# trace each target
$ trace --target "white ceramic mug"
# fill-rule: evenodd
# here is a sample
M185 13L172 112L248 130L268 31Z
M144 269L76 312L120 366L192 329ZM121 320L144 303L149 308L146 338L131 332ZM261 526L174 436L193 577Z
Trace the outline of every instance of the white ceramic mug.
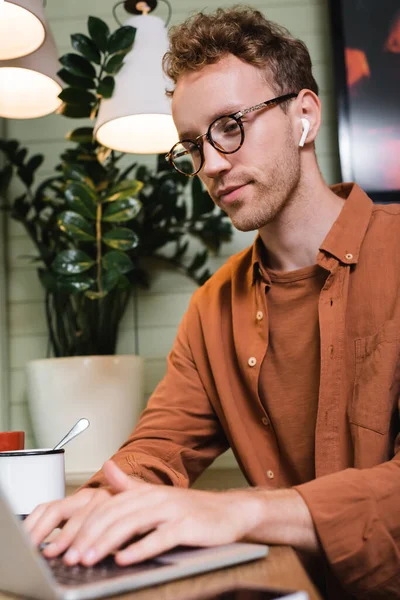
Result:
M14 451L0 452L0 486L11 506L15 514L27 516L39 504L65 498L65 482L64 449L55 450L51 449L28 449Z

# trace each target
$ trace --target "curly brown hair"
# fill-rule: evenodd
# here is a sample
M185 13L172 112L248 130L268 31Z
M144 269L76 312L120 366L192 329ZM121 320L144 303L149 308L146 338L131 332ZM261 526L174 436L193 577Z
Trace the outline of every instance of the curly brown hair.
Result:
M318 86L312 74L312 62L307 48L303 41L293 38L288 30L265 18L261 12L248 6L237 5L227 9L218 8L215 12L208 14L201 12L194 15L181 24L171 28L169 36L170 40L169 50L164 56L163 63L164 71L175 84L184 73L200 69L204 66L218 62L224 55L231 54L265 71L265 79L277 94L297 92L306 87L318 94ZM173 90L167 90L167 96L173 96Z

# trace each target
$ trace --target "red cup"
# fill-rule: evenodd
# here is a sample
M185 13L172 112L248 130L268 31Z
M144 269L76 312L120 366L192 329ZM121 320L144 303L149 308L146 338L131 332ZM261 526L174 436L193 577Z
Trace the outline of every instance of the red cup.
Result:
M0 432L0 452L10 451L17 450L24 450L25 432L23 431L10 431L8 432Z

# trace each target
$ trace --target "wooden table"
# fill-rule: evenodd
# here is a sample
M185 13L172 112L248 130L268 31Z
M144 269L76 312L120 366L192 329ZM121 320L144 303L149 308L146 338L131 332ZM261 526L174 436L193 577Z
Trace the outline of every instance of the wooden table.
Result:
M217 571L164 584L159 586L141 590L118 596L116 600L174 600L190 600L209 594L221 592L231 587L235 584L264 585L272 589L294 591L304 590L309 593L310 600L322 600L302 566L295 552L292 548L284 546L276 546L270 548L269 554L266 558L249 563ZM10 600L15 598L0 591L0 600Z

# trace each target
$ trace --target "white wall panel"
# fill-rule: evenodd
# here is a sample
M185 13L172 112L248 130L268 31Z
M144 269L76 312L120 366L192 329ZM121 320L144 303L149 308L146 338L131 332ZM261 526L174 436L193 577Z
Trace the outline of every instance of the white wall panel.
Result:
M33 443L26 401L25 366L28 360L46 357L47 341L42 290L35 271L36 265L28 262L26 256L36 252L19 223L10 222L6 252L8 257L9 356L9 376L12 426L27 428L29 446ZM289 28L293 34L301 38L308 44L314 65L314 72L320 86L324 120L316 145L321 170L328 183L336 182L339 172L336 133L336 122L332 75L332 58L326 0L254 0L252 5L260 8L270 18ZM194 283L173 269L158 266L152 269L150 291L139 291L139 351L145 359L145 391L147 398L165 373L165 360L173 342L178 325L196 287ZM70 129L87 124L87 120L74 120L53 115L40 119L8 122L8 136L17 138L28 146L30 153L43 153L46 160L39 174L38 181L52 174L60 153L67 145L63 138ZM105 19L112 28L116 27L111 14L112 3L107 0L98 0L94 3L87 0L52 0L47 4L46 11L59 48L59 54L70 51L69 40L70 33L85 32L87 16L91 14ZM197 0L173 0L173 23L178 23L200 7L209 10L219 6L231 6L233 1L223 0L202 3ZM227 257L251 244L255 234L235 232L232 242L224 246L220 257L211 258L210 265L213 270L219 267ZM133 310L131 305L123 321L118 348L119 353L134 352ZM236 463L231 453L226 453L215 465L221 469ZM131 155L124 162L137 161L154 165L154 157L143 157ZM167 13L161 2L157 14L162 17ZM122 8L118 14L124 19ZM200 246L195 244L192 253Z

